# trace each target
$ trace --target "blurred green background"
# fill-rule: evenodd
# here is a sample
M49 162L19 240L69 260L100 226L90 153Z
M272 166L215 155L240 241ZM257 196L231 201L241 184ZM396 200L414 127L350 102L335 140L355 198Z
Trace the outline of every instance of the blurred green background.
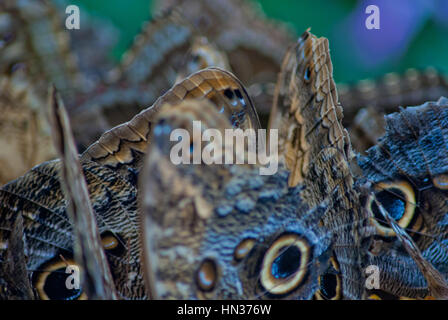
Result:
M350 15L366 15L362 10L362 0L318 0L308 1L286 0L257 0L267 16L289 23L299 36L308 26L315 35L328 37L330 41L330 48L334 65L335 78L337 82L352 82L366 78L375 78L387 72L403 72L409 68L422 68L430 66L448 74L448 24L439 21L446 19L448 22L448 12L437 19L433 18L434 12L448 10L448 0L432 0L431 14L422 14L422 5L427 6L428 2L422 4L422 0L384 0L391 2L397 2L401 7L397 7L397 20L389 17L395 25L389 25L384 34L403 31L399 24L401 15L405 16L407 11L412 13L410 17L413 29L412 35L402 48L383 61L370 65L363 64L356 59L355 53L359 51L356 42L346 41L352 29L358 27L348 22ZM151 17L151 0L134 0L130 1L116 0L72 0L71 4L76 4L93 15L110 20L120 31L120 39L111 54L118 60L122 54L131 44L135 35L141 30L142 23Z

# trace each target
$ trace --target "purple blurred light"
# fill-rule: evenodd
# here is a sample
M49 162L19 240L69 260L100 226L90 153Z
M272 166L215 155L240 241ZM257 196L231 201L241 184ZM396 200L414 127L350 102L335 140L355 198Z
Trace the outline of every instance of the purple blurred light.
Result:
M342 27L348 34L350 42L354 44L355 50L355 58L368 69L372 68L381 64L388 60L399 57L405 52L410 42L423 25L427 18L432 14L434 7L434 0L372 0L368 1L362 0L359 4L343 24ZM380 13L380 30L374 29L370 30L366 28L365 22L369 14L365 14L365 8L370 5L374 5L378 6Z

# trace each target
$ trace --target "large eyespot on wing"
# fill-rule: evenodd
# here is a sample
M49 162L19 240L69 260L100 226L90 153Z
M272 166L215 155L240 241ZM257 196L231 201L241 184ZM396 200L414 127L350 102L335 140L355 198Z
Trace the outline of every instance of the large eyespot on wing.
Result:
M140 180L141 229L143 248L143 262L147 286L150 297L183 299L194 298L208 299L227 298L277 298L289 295L293 298L310 299L317 287L318 262L311 257L320 257L329 247L331 237L324 228L319 228L317 222L327 210L326 205L313 212L302 202L299 193L301 188L288 188L286 170L278 175L260 176L257 165L198 164L174 164L170 157L171 151L169 137L174 128L191 129L191 120L201 120L204 127L217 127L220 133L231 126L230 122L214 108L203 109L206 100L186 100L176 107L167 105L160 110L151 135L153 141L148 150ZM283 283L282 294L270 285L269 280L263 281L272 293L260 283L262 260L266 265L265 270L273 270L279 281ZM279 248L273 248L266 253L273 242L287 245L289 236L296 239L284 256ZM298 270L290 269L287 264L291 259ZM284 283L289 281L291 276L295 281L288 289Z
M33 272L32 281L33 285L36 289L38 295L41 300L84 300L88 299L87 295L83 289L81 277L81 267L71 258L66 258L59 256L46 262L39 266L37 271Z
M284 295L294 290L303 283L306 278L308 270L308 264L312 259L312 255L310 247L307 241L296 234L285 234L276 239L265 253L261 267L260 283L271 295Z
M446 264L443 252L446 251L443 244L446 238L446 225L443 221L446 213L445 203L444 176L448 163L447 153L448 121L448 100L443 97L436 102L430 101L419 106L403 108L398 112L385 116L385 134L376 145L368 150L366 156L359 155L358 162L367 185L372 197L368 198L367 209L371 211L373 193L384 197L377 200L375 211L380 212L378 204L387 212L391 220L387 226L381 225L389 231L393 230L395 237L386 239L375 239L375 251L368 263L388 268L383 274L388 279L380 289L399 296L424 297L431 290L436 291L431 295L439 297L445 295L435 285L438 276L435 268L442 272ZM399 198L390 195L386 192L381 195L373 187L382 182L400 183L401 179L407 181L413 188L399 186L394 194L400 194ZM408 221L412 214L414 216L406 227L400 223ZM418 207L413 214L413 203L417 203ZM395 229L399 230L401 234L397 234ZM415 197L415 201L408 199ZM388 220L382 218L383 223ZM400 222L397 218L404 218ZM407 261L405 265L402 261Z
M384 218L390 225L395 233L399 242L402 244L406 251L413 260L424 277L426 281L430 295L437 299L447 300L448 296L448 284L443 274L428 261L423 256L419 248L413 240L396 222L382 205L376 200L375 200L380 212Z
M323 219L323 223L329 230L338 230L339 236L335 238L334 253L341 265L344 298L353 299L360 299L363 292L363 274L360 264L353 264L348 261L358 261L364 250L360 235L364 228L365 214L359 205L359 194L354 188L354 177L349 165L352 154L349 137L342 124L342 108L338 102L338 97L334 80L328 40L324 38L319 38L307 31L302 34L297 43L290 47L285 56L278 79L270 121L270 128L279 129L279 150L280 158L290 172L289 183L291 187L301 184L305 185L311 194L306 200L313 206L317 205L331 194L334 200L329 204L331 212ZM353 250L346 250L349 245Z
M417 225L411 223L416 220L416 211L417 203L414 189L407 181L401 180L402 181L380 182L374 186L376 200L380 202L383 207L388 211L391 216L398 224L402 229L410 230ZM386 221L385 221L378 208L373 197L369 197L367 204L367 209L372 216L371 221L375 227L379 235L387 237L391 237L395 236L395 233Z
M319 288L314 297L315 299L320 300L338 300L342 299L342 282L339 265L335 257L330 257L330 264L328 268L319 278Z

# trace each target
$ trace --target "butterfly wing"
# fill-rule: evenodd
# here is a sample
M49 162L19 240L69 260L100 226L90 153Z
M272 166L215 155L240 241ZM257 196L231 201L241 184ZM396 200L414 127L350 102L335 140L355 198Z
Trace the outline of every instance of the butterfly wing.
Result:
M345 117L344 122L349 125L353 120L360 108L370 107L380 113L387 113L396 112L399 106L413 106L421 104L427 101L433 101L448 95L448 83L446 76L432 68L428 68L424 70L409 69L403 74L389 73L382 78L377 80L365 79L354 85L350 86L343 84L338 85L340 96L340 100L344 108Z
M49 111L52 134L61 162L60 180L67 204L66 210L69 218L74 229L74 241L75 245L74 250L75 260L82 269L82 285L84 293L91 299L95 300L102 299L116 299L118 297L103 247L89 196L86 182L78 158L78 153L75 147L67 114L61 99L54 88L51 93L50 109Z
M37 166L20 178L5 185L0 191L1 244L10 243L14 238L13 228L19 214L23 219L23 236L27 275L23 279L31 278L31 285L40 299L84 299L88 297L101 298L112 297L114 291L105 261L109 263L113 280L121 297L128 298L145 298L145 293L139 263L139 247L135 214L136 189L111 170L94 163L86 161L82 163L83 174L86 178L87 186L100 234L101 244L91 247L95 243L93 217L87 214L90 210L88 199L80 199L82 192L86 193L80 173L72 172L68 174L66 170L76 170L75 152L72 145L66 150L66 141L59 139L58 147L68 152L65 166L58 160L47 162ZM87 271L87 288L67 287L67 266L74 266ZM65 172L64 179L70 179L77 191L72 189L66 190L71 200L66 200L60 180L60 172ZM82 221L76 223L77 228L73 228L67 209L67 203L71 204L76 217ZM1 245L1 261L8 261L8 245ZM82 257L74 257L73 240L81 247ZM52 127L58 130L66 130L68 122L58 122ZM104 247L107 260L101 252ZM19 263L14 267L21 271Z
M2 254L0 269L0 300L11 300L20 299L33 300L35 297L28 274L26 263L26 259L23 240L23 219L21 215L16 215L14 221L10 221L11 225L11 235L6 239L2 239L2 247L6 245L6 249Z
M317 279L321 270L325 269L329 257L327 251L331 236L318 226L319 219L328 208L324 205L311 209L301 200L300 187L287 188L287 172L283 169L275 175L260 175L257 165L191 164L174 164L170 159L170 151L174 144L168 140L173 129L186 129L192 138L193 146L197 145L192 130L192 120L201 121L201 130L214 129L224 136L226 128L232 128L231 123L206 100L185 100L175 107L168 105L163 106L155 121L152 133L152 141L147 154L141 181L141 223L144 258L143 262L150 295L155 298L172 299L310 299L317 288Z
M259 128L259 120L251 100L241 82L229 72L215 68L210 68L195 73L174 86L162 96L149 108L141 112L128 122L114 128L104 134L84 152L82 158L96 162L119 170L131 183L136 184L136 180L141 164L142 155L145 151L149 142L149 135L151 128L151 120L164 103L174 104L189 98L203 98L211 101L218 107L220 112L224 112L229 118L233 125L243 128Z
M327 39L316 37L307 30L286 53L277 85L273 109L270 120L270 128L279 130L279 150L280 158L290 172L289 186L304 185L304 200L315 206L329 197L330 213L323 218L324 225L335 233L334 258L340 269L343 295L345 298L358 299L362 297L364 272L361 268L362 249L360 242L360 234L364 220L363 213L358 210L359 202L357 193L353 187L353 178L349 165L351 154L349 137L342 125L342 109L338 102L338 97L332 74L332 66Z
M427 261L446 278L447 254L446 242L447 234L445 222L446 189L444 185L448 166L446 155L448 126L446 121L447 109L447 98L442 98L437 102L429 102L417 107L409 107L386 117L386 132L377 145L369 149L366 156L359 156L358 161L365 177L359 183L376 196L367 196L364 203L372 224L375 228L375 245L370 251L368 263L378 265L382 271L380 281L383 290L391 294L413 298L417 297L422 298L430 294L426 277L431 277L430 272L420 272L421 266L420 261ZM397 226L411 238L412 242L397 238L396 233L385 220L374 201L375 197L393 219ZM411 249L411 256L405 248ZM413 241L417 250L414 249Z
M230 73L216 69L209 69L197 73L176 85L153 106L135 117L132 121L109 131L91 148L82 156L80 160L101 238L117 291L123 298L144 298L146 293L143 284L143 274L140 268L140 245L138 236L137 213L137 191L136 184L140 165L136 159L142 156L150 140L147 131L151 127L152 115L158 111L162 103L175 103L191 97L197 97L216 102L228 118L237 126L252 128L258 128L257 118L251 102L240 82ZM64 282L65 278L56 277L67 262L77 264L73 260L73 239L74 231L67 215L67 203L58 177L62 164L58 159L35 167L24 176L4 186L1 191L2 239L9 239L12 219L19 211L24 219L24 235L26 242L27 267L32 275L32 284L41 298L61 298L60 292L46 292L44 288L49 288L53 284L60 287L60 281ZM62 297L75 298L86 298L84 292L64 292ZM104 156L98 152L112 151ZM130 161L123 161L128 154Z
M80 146L86 147L99 138L103 132L130 119L144 108L153 104L159 96L163 94L175 84L191 74L207 67L218 67L230 70L226 56L203 36L198 33L181 15L178 9L174 8L163 12L145 26L143 30L136 38L133 45L125 54L119 66L110 72L110 76L106 84L101 86L85 97L73 114L73 120L76 140ZM92 122L97 124L92 126Z
M290 43L294 42L294 35L292 31L280 22L267 19L261 9L251 1L241 0L207 0L193 1L177 0L163 0L154 2L154 11L169 8L179 8L183 17L193 25L200 33L206 37L228 56L230 65L235 74L247 87L254 100L259 114L263 119L263 126L266 127L268 115L272 106L273 90L281 64L282 59Z

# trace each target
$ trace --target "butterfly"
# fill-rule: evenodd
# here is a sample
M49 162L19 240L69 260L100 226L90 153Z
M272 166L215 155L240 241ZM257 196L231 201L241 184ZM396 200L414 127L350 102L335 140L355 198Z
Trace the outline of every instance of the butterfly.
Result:
M173 108L171 102L161 108L158 114L140 183L141 199L144 214L141 220L143 240L143 262L149 295L154 298L281 298L310 299L315 294L324 299L335 289L335 296L358 297L362 291L362 273L356 273L358 253L352 244L349 251L344 247L355 237L356 211L349 199L342 200L337 188L347 188L347 194L353 193L349 175L320 171L335 191L315 194L317 165L300 171L302 184L297 183L294 170L282 167L282 173L264 179L258 175L254 177L255 168L248 166L172 165L169 160L170 146L168 138L173 129L181 127L191 131L191 120L201 120L207 127L222 130L232 127L232 123L223 124L224 117L207 103L185 100ZM306 69L332 71L327 42L306 32L285 59L285 77L300 86ZM323 122L321 115L334 111L333 121L318 130L322 143L307 156L314 156L327 146L329 151L316 160L328 170L335 166L348 171L348 162L344 153L348 150L343 139L340 145L332 146L338 129L344 138L348 134L341 128L339 106L311 97L312 103L320 110L315 116ZM311 87L306 90L312 96L314 90L325 90L335 82L318 83L319 78L310 74ZM337 243L332 242L335 236L333 226L338 224L345 219L343 227L348 234L340 237ZM291 105L282 105L280 119L295 124L295 119L289 119L290 112L286 112ZM280 82L278 92L291 87L290 83ZM338 288L330 288L337 273L343 273L334 283ZM312 59L323 54L329 55L322 61ZM195 81L198 91L202 91L202 81ZM293 77L287 72L303 70ZM297 68L290 68L291 60L297 64ZM344 212L329 210L332 206ZM330 108L329 112L320 111L324 108ZM307 61L300 58L306 53ZM303 154L293 155L299 159ZM220 111L219 104L213 104Z
M142 215L141 220L143 259L147 287L152 298L160 299L310 299L318 287L318 277L328 264L331 234L317 224L328 209L326 203L312 208L302 200L302 187L288 188L288 172L282 167L278 173L271 176L260 176L256 165L195 164L175 165L171 163L169 136L172 129L181 128L192 131L191 120L201 121L202 129L212 128L223 133L233 125L214 106L201 100L184 100L174 108L169 105L163 106L157 117L153 131L153 140L149 147L140 182Z
M446 141L448 126L445 115L448 111L448 99L442 98L436 102L428 102L420 106L407 108L386 116L385 134L374 147L368 150L366 156L358 155L358 162L363 174L357 183L368 190L363 203L375 228L373 244L369 251L366 263L379 266L380 272L380 289L387 294L413 298L444 297L443 291L445 286L447 259L445 214L446 216L446 195L447 159L444 151L447 147ZM382 214L381 209L388 212L395 226L389 224Z
M148 143L152 117L164 103L174 103L190 98L205 98L219 105L232 123L241 127L258 128L259 122L253 106L244 88L238 80L228 72L217 69L210 69L196 73L173 87L151 107L139 114L132 120L107 132L78 158L83 171L71 172L76 167L72 140L60 140L56 145L62 158L38 165L22 177L3 186L0 192L1 250L0 255L3 271L2 279L11 279L1 286L7 296L20 289L13 285L17 282L14 274L9 273L17 266L7 264L13 243L24 248L20 261L22 270L30 281L28 286L20 285L24 297L31 287L36 296L42 299L82 299L88 297L89 290L66 290L64 272L67 265L74 265L87 270L91 261L103 260L98 252L85 256L83 261L76 257L74 248L82 247L82 228L69 217L70 198L66 199L67 193L76 200L77 188L65 193L72 181L85 180L84 192L86 187L90 196L91 210L79 210L78 214L91 211L96 221L89 217L84 219L91 225L97 224L98 232L118 297L140 299L147 297L140 265L140 246L137 211L137 181L141 161ZM57 129L54 136L65 137L68 125L57 124L67 122L63 116L58 116L52 127ZM11 231L16 226L22 230L24 242L16 241ZM61 171L67 175L60 180ZM70 146L67 154L61 152ZM102 282L93 277L92 282ZM22 282L23 274L17 274ZM26 270L22 269L26 259Z
M360 204L371 196L368 190L379 192L377 184L360 186L349 165L352 155L349 136L342 124L342 108L338 103L327 39L318 38L306 31L285 55L276 90L270 128L279 130L280 172L266 178L257 174L257 165L173 166L168 159L170 147L168 136L173 128L179 127L191 130L190 121L199 119L209 128L218 128L221 132L227 128L260 128L256 109L242 83L229 72L214 68L197 72L175 85L149 108L136 115L132 120L105 133L80 156L78 164L67 120L58 98L53 95L53 130L60 159L37 166L26 175L4 186L1 191L1 292L7 296L50 298L56 299L105 298L238 298L357 299L365 297L364 269L371 261L371 244L386 251L377 261L384 271L382 278L389 288L399 287L404 296L416 296L413 287L394 277L394 261L388 259L401 244L402 258L418 267L404 267L416 274L435 261L420 254L421 243L413 239L389 218L393 213L378 193L365 207ZM375 232L379 232L369 211L374 202L398 235L391 248L378 241ZM67 291L63 271L70 264L76 264L84 271L83 290ZM415 278L436 280L437 272ZM79 231L86 222L92 231L84 235ZM85 245L89 238L96 244L91 248ZM407 133L402 127L393 137ZM444 185L444 179L437 176L437 184ZM104 288L109 288L110 297L104 294ZM76 181L72 188L67 181ZM30 282L25 281L30 270Z
M342 126L342 108L338 103L337 91L332 75L332 67L327 38L317 38L307 30L299 39L298 43L290 48L284 59L276 90L270 122L271 128L279 128L279 152L283 154L285 165L291 172L288 183L290 187L302 184L307 187L306 201L315 205L329 196L330 212L321 219L326 228L334 232L333 260L328 273L323 276L322 290L333 293L324 295L331 299L336 296L352 299L359 299L362 295L362 289L364 281L364 274L360 263L362 258L363 246L360 241L365 219L359 207L359 198L354 186L354 180L349 164L352 154L348 133Z

